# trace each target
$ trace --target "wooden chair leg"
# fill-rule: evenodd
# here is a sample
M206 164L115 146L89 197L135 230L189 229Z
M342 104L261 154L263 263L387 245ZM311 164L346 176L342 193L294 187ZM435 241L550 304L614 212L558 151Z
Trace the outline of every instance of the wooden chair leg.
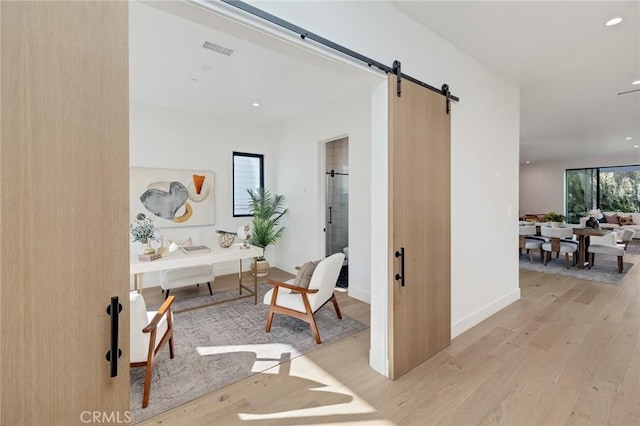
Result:
M275 286L273 290L271 302L266 325L265 330L266 332L270 332L271 327L274 314L274 308L276 303L279 286Z
M565 253L565 259L566 269L570 269L569 254L567 253Z
M307 315L308 321L312 329L312 330L316 343L320 345L321 341L319 333L315 319L312 312L307 312Z
M342 317L335 294L333 294L331 300L335 309L337 317L340 319L342 319Z
M211 296L213 296L212 288L211 286L211 282L207 282L208 289L210 293Z
M543 260L543 264L546 266L548 259L549 253L545 251L544 253Z
M588 269L591 269L594 264L595 253L589 253Z
M530 263L533 263L533 251L529 251Z
M618 269L618 273L622 273L623 269L623 256L619 256L617 257Z
M543 260L544 252L542 248L540 248L540 255L541 261Z
M319 344L321 343L319 332L313 314L307 295L305 293L301 293L301 294L305 308L306 316L307 317L306 321L310 324L316 343Z
M143 395L142 408L146 408L148 406L150 394L151 377L152 375L153 362L149 362L145 368L146 369L144 387Z

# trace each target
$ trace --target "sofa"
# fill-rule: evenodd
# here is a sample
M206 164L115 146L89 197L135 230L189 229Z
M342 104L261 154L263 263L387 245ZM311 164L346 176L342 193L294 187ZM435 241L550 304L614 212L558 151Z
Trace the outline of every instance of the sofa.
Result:
M599 219L599 227L603 229L622 229L626 228L633 229L635 231L634 239L640 239L640 213L607 212L602 212L604 217ZM589 217L584 217L580 219L580 226L584 228ZM622 225L620 222L620 218L623 218ZM629 223L629 218L631 218L631 223Z

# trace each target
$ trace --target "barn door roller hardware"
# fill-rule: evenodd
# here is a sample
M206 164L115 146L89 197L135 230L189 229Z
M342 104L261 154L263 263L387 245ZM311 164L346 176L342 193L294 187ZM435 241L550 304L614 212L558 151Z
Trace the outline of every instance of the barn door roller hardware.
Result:
M396 81L396 93L399 98L401 95L401 80L406 79L437 93L441 94L447 98L447 113L449 113L451 100L458 102L459 98L452 95L449 91L449 86L445 84L441 90L401 72L401 65L400 61L396 60L391 67L354 51L329 40L269 13L243 2L238 0L221 0L222 2L276 25L286 29L297 34L304 40L312 40L349 57L365 63L370 67L374 67L388 74L393 74L397 76ZM190 0L190 2L211 9L211 0ZM447 90L445 94L444 87L446 86Z

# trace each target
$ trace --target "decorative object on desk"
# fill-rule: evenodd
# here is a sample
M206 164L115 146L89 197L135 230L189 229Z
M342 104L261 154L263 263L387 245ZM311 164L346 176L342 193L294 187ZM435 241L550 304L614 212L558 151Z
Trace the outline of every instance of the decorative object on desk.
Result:
M235 239L237 235L237 233L233 232L218 230L217 229L216 233L220 234L218 238L219 245L223 248L229 248L235 241Z
M154 224L151 218L146 216L144 213L138 213L134 221L135 223L130 225L130 231L132 238L132 242L139 242L147 245L143 253L146 254L151 254L156 251L151 246L151 241L155 239L155 229Z
M189 254L195 254L208 253L212 251L209 247L202 245L197 245L199 246L195 246L181 247L181 249L184 253Z
M168 248L164 246L164 236L161 236L160 239L160 247L158 247L155 251L161 255L165 255L169 250Z
M542 217L542 221L545 222L550 222L552 227L561 227L565 219L565 216L561 214L554 212L549 212Z
M265 187L261 187L254 190L250 189L247 190L250 196L250 203L249 210L253 216L250 241L252 245L259 247L266 251L266 247L277 242L282 235L285 228L283 227L276 229L282 217L286 214L287 210L284 206L284 196L280 195L272 195ZM267 260L263 256L257 259L260 266L258 271L253 270L253 263L252 266L252 273L258 277L267 275L269 267Z
M250 247L248 243L248 242L250 238L250 225L248 224L244 224L246 225L240 227L237 234L242 240L243 238L243 243L241 247L239 248L244 249L249 249Z
M214 225L214 172L200 171L139 168L132 167L130 171L130 203L132 215L139 211L144 211L149 215L154 214L157 218L156 227L163 228L185 226Z
M163 256L158 252L151 254L142 254L138 255L138 260L141 261L151 261L156 260L161 258Z

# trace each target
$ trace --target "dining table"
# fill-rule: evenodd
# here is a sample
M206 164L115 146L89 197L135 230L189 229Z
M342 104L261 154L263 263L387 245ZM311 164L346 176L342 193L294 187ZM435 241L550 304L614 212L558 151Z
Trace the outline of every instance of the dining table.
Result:
M608 229L590 228L573 228L573 234L578 237L578 260L577 267L582 269L589 264L586 261L587 254L591 236L603 236L608 234L612 232L612 231Z

